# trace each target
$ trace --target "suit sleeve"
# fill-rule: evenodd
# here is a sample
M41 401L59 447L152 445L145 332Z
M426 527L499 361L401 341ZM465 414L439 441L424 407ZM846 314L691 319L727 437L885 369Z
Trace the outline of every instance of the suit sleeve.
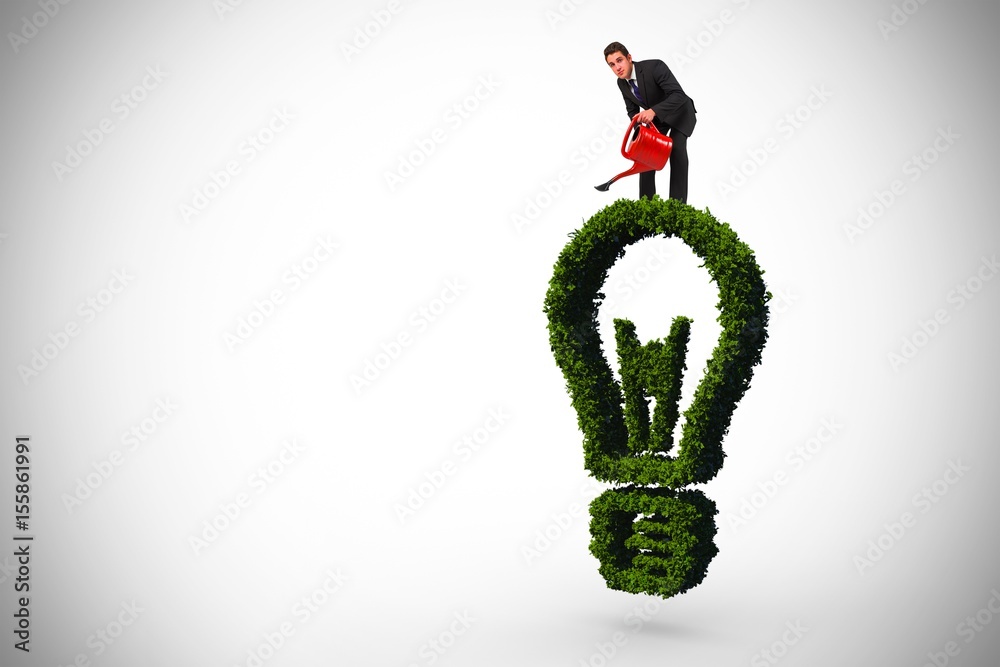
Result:
M626 83L622 84L620 79L618 85L624 99L627 113L630 119L639 113L640 109L626 89L629 85Z
M657 60L652 63L652 75L653 79L664 95L664 100L652 106L656 117L672 125L683 108L690 98L686 95L675 77L664 62Z

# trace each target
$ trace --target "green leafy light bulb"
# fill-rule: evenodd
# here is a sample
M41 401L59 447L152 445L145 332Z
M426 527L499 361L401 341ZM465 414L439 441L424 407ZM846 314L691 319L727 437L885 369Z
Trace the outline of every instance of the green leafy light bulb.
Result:
M599 559L601 573L610 589L672 597L701 583L716 552L715 503L691 485L707 482L718 473L725 455L721 446L736 405L745 393L765 345L769 295L753 253L727 224L680 201L655 198L636 201L622 199L598 212L574 234L556 262L545 302L551 350L565 378L584 438L585 466L595 478L615 485L591 502L591 552ZM723 330L685 415L679 439L674 437L691 320L676 316L666 339L640 344L632 321L614 320L621 383L616 380L602 352L597 319L608 271L632 243L657 235L679 238L699 256L719 290L719 321ZM649 398L656 400L650 417Z

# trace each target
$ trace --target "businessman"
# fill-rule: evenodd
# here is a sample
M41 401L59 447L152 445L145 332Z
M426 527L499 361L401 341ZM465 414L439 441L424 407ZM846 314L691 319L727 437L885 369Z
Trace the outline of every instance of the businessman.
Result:
M650 122L661 132L670 136L673 144L669 160L670 174L669 197L683 202L687 201L688 181L688 170L687 139L693 132L696 122L696 111L693 101L687 96L666 64L660 60L634 61L625 46L618 42L612 42L603 51L607 63L618 79L617 84L623 96L629 118L638 117L640 121ZM651 198L655 193L655 170L639 173L640 197Z

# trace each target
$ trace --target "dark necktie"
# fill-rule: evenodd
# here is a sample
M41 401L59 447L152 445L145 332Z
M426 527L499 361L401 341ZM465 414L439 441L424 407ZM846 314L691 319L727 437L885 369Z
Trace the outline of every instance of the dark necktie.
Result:
M636 80L629 80L630 87L633 93L642 106L646 104L640 95L638 90Z

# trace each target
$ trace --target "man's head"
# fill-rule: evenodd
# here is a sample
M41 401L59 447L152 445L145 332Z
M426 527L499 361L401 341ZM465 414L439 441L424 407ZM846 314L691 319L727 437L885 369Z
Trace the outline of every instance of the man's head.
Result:
M604 49L604 55L607 63L618 78L625 79L630 79L632 72L632 59L626 47L622 44L618 42L613 42Z

